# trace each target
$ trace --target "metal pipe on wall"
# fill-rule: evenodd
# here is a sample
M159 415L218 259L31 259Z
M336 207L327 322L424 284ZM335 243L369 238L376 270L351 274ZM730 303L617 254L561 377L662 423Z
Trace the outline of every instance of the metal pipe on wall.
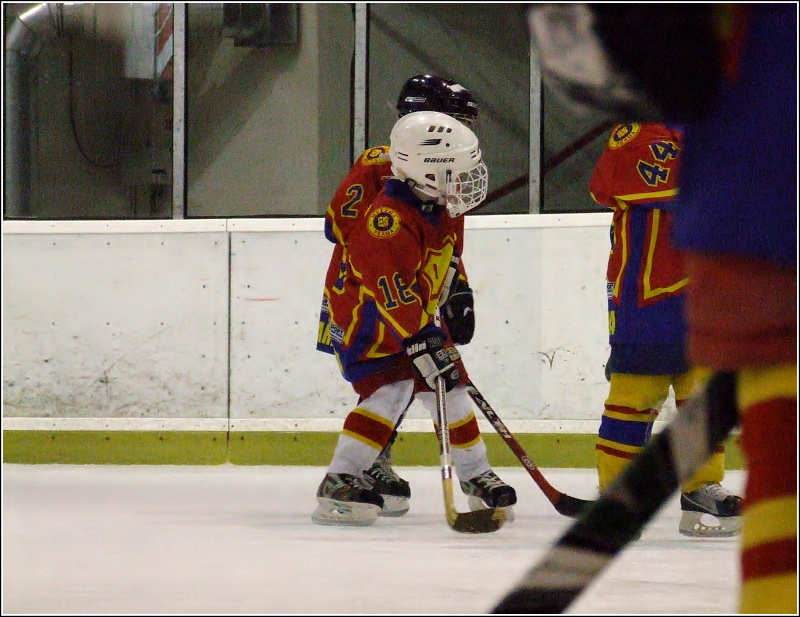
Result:
M353 90L354 94L353 117L353 151L351 155L351 161L355 161L366 147L367 117L367 105L366 101L368 62L367 52L368 48L368 10L367 3L360 2L355 4L355 48L354 53L355 61Z
M6 37L4 49L5 57L4 128L5 133L4 154L4 185L5 215L17 217L31 216L31 150L30 89L29 80L30 70L44 42L55 35L47 4L42 3L15 17ZM64 6L64 11L69 10L70 6Z

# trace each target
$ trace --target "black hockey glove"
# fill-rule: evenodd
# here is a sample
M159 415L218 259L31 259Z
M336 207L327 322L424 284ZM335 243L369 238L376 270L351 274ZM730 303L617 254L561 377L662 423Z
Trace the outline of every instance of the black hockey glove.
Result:
M467 282L458 278L452 288L452 292L441 308L442 317L454 343L462 345L469 343L473 338L475 326L475 321L473 293Z
M435 390L437 377L441 375L444 379L446 392L450 390L460 382L460 372L455 363L461 356L454 346L446 345L446 337L442 330L434 326L427 326L419 332L403 341L404 348L416 371L425 381L431 390Z

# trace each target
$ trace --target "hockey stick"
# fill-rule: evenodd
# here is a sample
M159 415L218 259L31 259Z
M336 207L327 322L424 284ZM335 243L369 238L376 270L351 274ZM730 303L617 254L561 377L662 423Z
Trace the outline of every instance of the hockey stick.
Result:
M446 415L446 392L444 379L441 375L437 377L435 391L440 450L442 481L446 519L450 528L456 531L466 533L484 533L496 531L505 523L505 511L496 508L482 509L461 513L456 510L454 500L452 469L450 454L449 430ZM440 327L440 317L437 309L434 319L435 326Z
M605 567L640 531L683 481L689 478L709 457L737 423L736 374L719 372L710 379L703 391L688 401L670 424L652 439L650 443L625 469L604 495L590 505L581 516L557 541L545 555L500 602L491 612L532 614L563 612L580 593L589 586Z
M467 391L472 399L525 468L559 514L573 518L577 518L585 506L591 503L591 501L571 496L558 490L549 483L493 409L471 381L467 384Z

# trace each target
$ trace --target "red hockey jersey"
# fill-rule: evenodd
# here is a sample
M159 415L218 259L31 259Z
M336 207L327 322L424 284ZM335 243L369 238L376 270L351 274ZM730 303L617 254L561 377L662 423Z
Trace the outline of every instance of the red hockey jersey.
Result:
M665 209L678 193L678 169L682 138L680 132L659 124L633 124L617 124L612 130L608 143L593 171L589 187L593 200L613 209L612 245L607 268L607 281L609 305L609 327L611 343L670 344L682 341L685 329L681 301L674 297L683 293L687 282L681 255L673 246L670 237L670 213Z
M404 182L390 178L365 213L350 228L343 251L344 258L339 264L332 263L326 278L325 293L330 312L330 336L345 377L348 381L356 381L381 370L390 356L405 353L401 342L432 322L452 255L463 244L463 216L452 220L440 206L429 212Z
M385 181L392 176L389 154L389 146L378 146L365 150L338 187L327 209L325 217L325 235L330 241L342 246L346 244L345 239L349 234L352 226L358 221L363 213L381 189Z
M330 321L327 281L343 275L347 268L347 247L351 233L356 226L363 221L363 215L392 174L389 153L389 146L383 145L365 150L339 185L327 209L325 217L325 237L335 244L331 257L326 278L326 290L322 303L317 338L317 349L327 353L334 353L331 337L331 328L337 334L337 326ZM460 256L463 245L463 216L454 220L458 230L458 240L455 253ZM462 258L459 262L459 277L466 281L466 273Z

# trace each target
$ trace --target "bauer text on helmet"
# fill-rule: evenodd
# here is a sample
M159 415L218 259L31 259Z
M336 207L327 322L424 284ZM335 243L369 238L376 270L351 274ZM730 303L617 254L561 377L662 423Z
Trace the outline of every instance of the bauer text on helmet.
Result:
M412 188L423 201L433 201L445 207L451 217L459 216L480 205L486 197L488 186L488 170L482 161L478 138L466 125L450 116L439 112L421 111L408 114L400 118L392 128L390 154L393 173L399 178L411 183Z

